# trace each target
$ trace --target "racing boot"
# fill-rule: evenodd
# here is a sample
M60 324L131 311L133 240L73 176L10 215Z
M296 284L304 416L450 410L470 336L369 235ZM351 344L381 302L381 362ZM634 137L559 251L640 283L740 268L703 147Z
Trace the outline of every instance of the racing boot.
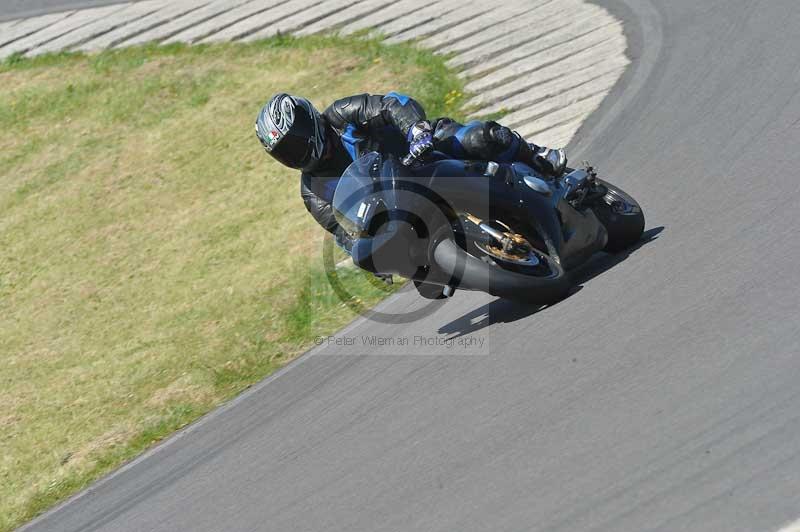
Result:
M350 234L345 231L341 226L337 226L334 232L334 241L337 246L348 255L352 255L352 248L354 243L352 238Z
M557 178L562 176L566 168L567 162L566 152L562 149L556 149L539 146L535 146L534 150L536 154L537 160L545 173Z
M486 135L489 141L501 149L511 149L515 142L519 146L515 160L524 163L547 176L556 178L561 176L566 168L567 158L563 149L553 149L527 142L517 133L495 122L486 122Z
M566 169L567 159L564 149L555 149L528 143L521 139L517 160L526 164L538 171L549 177L556 178L561 177Z
M373 274L373 275L376 279L380 281L386 285L389 286L393 285L393 278L392 274L374 273Z

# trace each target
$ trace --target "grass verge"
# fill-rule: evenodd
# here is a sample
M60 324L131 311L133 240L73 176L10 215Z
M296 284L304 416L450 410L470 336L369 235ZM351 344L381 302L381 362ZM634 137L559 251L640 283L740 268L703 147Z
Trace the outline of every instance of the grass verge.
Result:
M93 55L57 54L31 59L12 57L0 66L0 293L0 531L9 531L243 390L310 347L313 336L331 333L354 317L327 285L320 262L322 232L306 212L299 197L297 173L281 168L264 155L252 131L255 114L269 95L280 90L303 94L321 107L346 94L398 90L415 95L433 116L458 115L463 87L438 56L409 46L385 46L374 40L322 37L294 38L280 37L257 43L133 48ZM372 304L386 294L356 272L344 272L354 296Z

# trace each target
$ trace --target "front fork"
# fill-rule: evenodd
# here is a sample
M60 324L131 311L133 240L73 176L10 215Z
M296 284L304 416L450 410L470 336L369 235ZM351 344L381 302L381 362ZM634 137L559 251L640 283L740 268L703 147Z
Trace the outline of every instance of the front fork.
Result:
M494 227L487 222L469 213L465 213L464 217L496 242L505 253L510 253L516 248L522 246L529 245L527 241L522 235L512 232L512 230L500 222L494 222L504 228L505 230Z
M595 187L597 178L597 174L595 168L590 165L588 161L583 161L584 168L578 170L574 170L564 177L565 190L564 195L564 199L571 204L574 208L579 209Z

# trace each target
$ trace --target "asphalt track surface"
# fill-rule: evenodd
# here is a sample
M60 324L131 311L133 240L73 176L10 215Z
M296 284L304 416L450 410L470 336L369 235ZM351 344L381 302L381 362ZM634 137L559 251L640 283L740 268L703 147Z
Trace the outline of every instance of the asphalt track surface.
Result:
M107 5L121 3L131 0L0 0L0 21L43 14L45 13L62 11Z
M800 188L800 13L795 0L673 0L654 5L644 0L601 0L625 22L634 62L618 86L582 129L572 147L573 159L591 158L602 173L640 199L648 216L649 240L626 256L602 257L583 273L582 289L563 302L538 312L478 294L459 293L426 319L393 326L360 319L337 335L357 345L319 348L35 523L31 530L86 531L468 531L773 531L800 517L800 251L796 225ZM483 339L482 347L367 347L360 336ZM381 305L394 313L417 306L417 297L409 291Z

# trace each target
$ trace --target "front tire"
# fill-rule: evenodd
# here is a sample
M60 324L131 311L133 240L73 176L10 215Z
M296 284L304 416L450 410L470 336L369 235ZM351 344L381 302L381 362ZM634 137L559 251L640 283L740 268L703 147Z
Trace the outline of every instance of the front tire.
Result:
M608 242L603 250L613 253L621 251L636 243L642 236L645 225L645 218L641 208L634 198L618 187L605 181L597 179L598 186L606 188L606 193L592 206L592 210L608 232Z
M434 260L439 269L447 274L457 276L456 283L458 288L485 292L494 296L532 304L544 305L556 303L565 297L571 288L571 282L561 266L556 261L552 262L552 274L545 277L525 274L505 269L496 264L491 264L468 253L461 248L451 239L445 239L436 246L433 253Z

